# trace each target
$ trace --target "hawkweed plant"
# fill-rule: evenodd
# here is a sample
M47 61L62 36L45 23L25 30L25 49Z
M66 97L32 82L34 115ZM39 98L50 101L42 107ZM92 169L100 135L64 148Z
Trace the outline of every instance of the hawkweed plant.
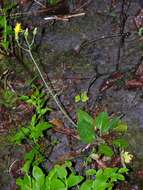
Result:
M15 39L19 47L20 48L28 53L39 74L39 75L41 78L43 82L43 83L48 91L50 95L51 96L58 107L63 114L68 120L72 125L76 127L76 126L75 122L71 119L69 115L63 106L58 97L57 94L55 94L53 89L49 86L44 78L43 74L38 65L32 53L32 47L34 43L35 37L37 33L37 28L34 28L33 32L33 36L31 41L30 42L28 38L29 34L29 31L27 27L26 30L23 30L21 26L21 23L17 23L14 29L15 35ZM26 47L22 45L21 44L19 38L20 40L20 35L21 33L24 37L25 43L26 43Z

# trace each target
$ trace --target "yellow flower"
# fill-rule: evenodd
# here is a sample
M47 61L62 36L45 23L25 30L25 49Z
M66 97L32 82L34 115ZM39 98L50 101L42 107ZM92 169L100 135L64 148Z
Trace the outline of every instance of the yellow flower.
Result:
M128 164L129 163L130 163L133 158L133 155L128 152L122 152L121 154L122 158L124 161L124 162Z
M15 38L18 39L19 33L23 31L21 27L21 23L16 23L16 25L14 29L15 33Z

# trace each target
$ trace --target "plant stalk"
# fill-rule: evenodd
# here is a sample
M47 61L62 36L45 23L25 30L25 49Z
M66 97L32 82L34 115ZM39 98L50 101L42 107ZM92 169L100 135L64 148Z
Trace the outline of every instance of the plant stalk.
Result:
M29 54L38 72L46 88L53 99L57 105L60 110L63 114L73 126L77 127L76 123L72 120L61 103L59 100L53 92L53 90L49 87L51 86L48 86L47 82L46 82L40 69L38 65L35 60L31 51L31 49L27 49L29 50L27 51Z

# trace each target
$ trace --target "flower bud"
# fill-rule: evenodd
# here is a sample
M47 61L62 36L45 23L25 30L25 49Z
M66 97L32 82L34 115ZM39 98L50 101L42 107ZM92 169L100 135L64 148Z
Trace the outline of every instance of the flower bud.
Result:
M34 37L37 33L37 27L35 27L33 31L33 32Z
M27 27L24 33L24 37L27 38L29 33L28 29Z

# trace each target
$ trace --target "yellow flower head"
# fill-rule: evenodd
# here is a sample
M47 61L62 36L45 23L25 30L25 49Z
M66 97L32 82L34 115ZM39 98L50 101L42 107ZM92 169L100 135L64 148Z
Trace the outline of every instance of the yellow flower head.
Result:
M126 164L130 163L133 158L133 155L128 152L122 152L121 155L125 163L128 163Z
M14 29L15 33L15 38L18 39L19 33L23 31L21 27L21 23L16 23L16 25Z

